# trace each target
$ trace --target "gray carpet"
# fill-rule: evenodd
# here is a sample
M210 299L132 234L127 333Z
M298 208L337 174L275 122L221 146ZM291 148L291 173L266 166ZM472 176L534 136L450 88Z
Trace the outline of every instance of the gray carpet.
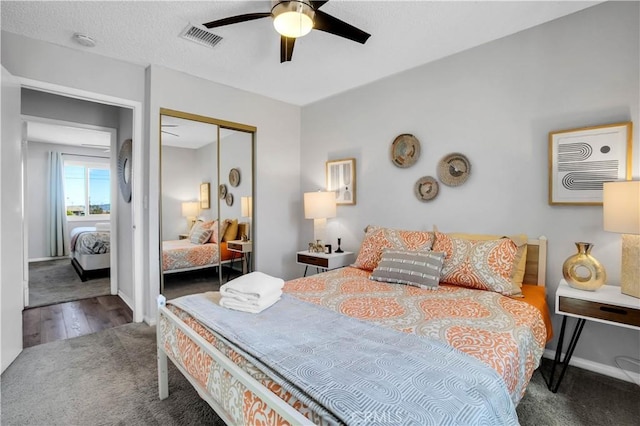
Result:
M97 333L62 341L58 341L27 348L1 376L1 425L210 425L223 424L210 407L203 400L172 364L169 375L170 397L161 402L157 395L155 328L140 324L128 324Z
M86 336L34 346L25 350L1 377L1 425L194 425L221 424L221 421L171 363L169 376L170 396L166 401L160 401L157 396L155 328L140 324L129 324ZM549 392L539 371L535 372L526 394L517 409L521 425L549 425L637 425L640 414L639 388L635 385L576 368L570 367L558 393ZM547 360L543 368L549 369Z
M106 295L110 294L110 277L92 279L82 282L71 264L69 258L60 259L38 262L30 262L29 267L29 307L35 307Z

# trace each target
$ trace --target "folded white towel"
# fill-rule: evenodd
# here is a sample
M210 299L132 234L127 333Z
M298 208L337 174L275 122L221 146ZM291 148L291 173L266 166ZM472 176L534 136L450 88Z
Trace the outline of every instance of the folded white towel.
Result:
M238 292L233 289L220 287L220 296L233 299L244 302L255 302L260 301L264 299L270 299L274 297L282 295L282 290L277 288L270 289L268 292L261 292L259 297L255 297L257 294L250 294Z
M281 290L284 285L284 280L270 276L261 272L252 272L233 280L221 286L220 293L224 296L233 296L241 300L257 300L265 297L269 297L273 295L275 290Z
M252 313L259 313L276 303L281 297L282 292L280 290L279 295L277 292L274 296L254 301L241 301L237 299L223 296L220 300L220 306L230 309Z

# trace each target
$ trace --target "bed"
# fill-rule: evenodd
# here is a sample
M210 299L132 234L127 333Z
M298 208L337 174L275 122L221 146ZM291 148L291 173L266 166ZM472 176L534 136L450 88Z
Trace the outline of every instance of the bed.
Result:
M550 318L545 296L546 239L542 237L521 244L526 250L520 262L523 282L520 293L506 296L497 292L440 282L436 289L371 280L373 273L361 264L286 282L282 301L263 312L275 311L266 317L226 310L211 314L214 320L203 319L217 303L218 293L191 296L166 302L160 298L157 323L159 388L161 400L168 396L167 359L171 360L227 424L294 424L453 423L518 424L515 410L552 334ZM261 352L242 346L243 339L255 330L237 330L242 322L257 321L254 328L269 335L268 350ZM323 343L306 341L317 335L324 336L321 323L332 324L327 339L335 338L328 352L322 352ZM286 364L289 359L314 353L303 361L301 374L292 376ZM420 382L411 393L387 385L404 380ZM411 367L375 368L394 364L398 358L409 358ZM356 327L355 336L375 336L371 338L351 340L341 332ZM347 356L359 362L333 358L351 347L360 348ZM286 321L278 317L285 308L294 311L296 320ZM349 377L348 383L338 383L324 377L331 374ZM368 249L364 241L355 264ZM332 384L324 389L325 383L314 383L318 376ZM381 350L373 349L380 343L395 342ZM380 354L397 353L401 355L389 360ZM409 377L393 376L397 371L406 371ZM408 350L416 343L421 350ZM285 341L288 335L294 335L294 341ZM246 319L234 322L237 315ZM277 341L282 347L270 347ZM310 328L303 323L317 324Z
M98 224L93 227L77 227L71 230L70 237L70 253L71 263L83 283L89 279L109 276L110 270L110 239L109 224Z
M245 224L236 222L235 226L222 242L218 243L217 232L212 232L213 228L217 223L213 221L197 223L191 231L188 238L177 240L167 240L162 242L162 269L164 274L178 273L220 266L222 264L227 264L238 259L238 254L228 250L227 245L228 240L234 240L245 232ZM193 236L201 232L202 238Z

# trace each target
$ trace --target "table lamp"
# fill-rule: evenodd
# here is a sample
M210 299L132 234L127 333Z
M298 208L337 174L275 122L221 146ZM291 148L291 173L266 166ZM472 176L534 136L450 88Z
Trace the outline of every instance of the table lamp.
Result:
M250 224L252 217L252 197L241 197L241 216L248 218L248 221L246 229L246 237L249 241L250 229Z
M603 208L604 230L622 234L622 262L620 288L623 293L640 299L640 181L617 181L604 183L603 198Z
M304 214L306 219L314 219L314 241L324 241L326 228L326 219L331 218L336 216L336 205L335 192L321 191L304 193Z
M181 206L182 206L182 216L187 218L187 231L189 232L196 220L196 218L199 213L199 202L183 202Z

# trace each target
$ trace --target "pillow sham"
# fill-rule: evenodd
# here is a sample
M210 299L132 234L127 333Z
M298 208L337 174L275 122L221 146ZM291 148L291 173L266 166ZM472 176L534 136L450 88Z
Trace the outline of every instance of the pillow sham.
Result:
M390 249L412 251L430 251L434 240L433 232L421 231L399 230L369 225L365 231L365 236L362 243L355 262L352 266L360 269L372 271L378 266L384 249Z
M440 252L420 251L384 250L380 261L378 265L373 271L369 278L376 281L401 284L405 284L418 287L425 289L437 289L439 282L445 254Z
M509 238L515 243L518 248L515 262L516 266L513 270L511 278L513 282L521 288L524 280L526 265L528 236L525 234L520 234L507 236L501 235L477 234L455 233L446 234L452 237L473 240L497 240L503 238Z
M211 243L217 243L218 239L218 221L217 220L213 221L210 227L209 228L212 232L209 241Z
M199 233L206 229L202 220L197 220L193 225L190 230L189 233L189 239L195 233Z
M508 238L503 238L496 240L472 240L457 238L435 231L435 241L433 251L443 252L446 254L439 282L478 289L493 291L508 296L521 295L521 291L517 284L512 282L511 277L515 264L518 248L514 241Z
M222 241L231 241L236 239L237 238L238 230L238 222L237 218L232 220L228 219L226 221L228 226L226 228L223 234L222 233L223 236Z
M212 233L212 230L208 229L203 229L199 231L193 232L192 233L190 237L190 242L194 244L203 244L209 241L210 237Z

